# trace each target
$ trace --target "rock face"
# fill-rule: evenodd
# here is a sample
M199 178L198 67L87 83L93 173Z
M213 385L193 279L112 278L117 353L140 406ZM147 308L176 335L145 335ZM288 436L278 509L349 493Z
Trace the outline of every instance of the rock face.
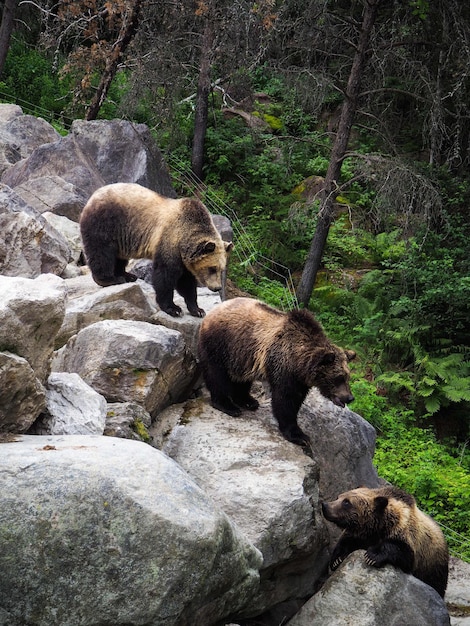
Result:
M392 624L399 626L449 626L450 622L445 603L436 591L416 578L390 566L379 569L368 566L364 561L364 551L358 551L349 556L317 594L305 604L296 616L288 622L288 626L382 626Z
M0 495L0 534L3 542L0 557L0 622L12 626L34 624L40 626L98 624L128 625L137 624L204 626L218 622L228 613L244 606L257 589L261 555L239 532L228 519L173 461L158 451L142 443L122 439L80 436L54 437L27 436L16 442L3 444L0 459L1 490Z
M319 464L320 470L320 496L322 500L336 499L339 494L347 490L351 484L377 487L380 483L376 470L372 463L375 447L376 434L374 428L360 416L348 409L339 408L313 388L309 393L299 413L299 424L304 432L310 437L312 454Z
M27 360L9 352L0 352L0 386L1 392L0 415L0 432L6 432L19 433L27 431L44 409L46 405L45 390Z

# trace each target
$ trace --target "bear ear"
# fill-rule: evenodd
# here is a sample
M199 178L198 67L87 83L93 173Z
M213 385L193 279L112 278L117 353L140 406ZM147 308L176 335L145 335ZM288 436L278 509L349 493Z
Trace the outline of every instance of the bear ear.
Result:
M356 357L356 352L352 350L344 350L346 357L348 361L354 360Z
M225 252L226 251L228 254L233 248L233 242L226 242L224 241Z
M386 508L388 504L388 498L384 496L377 496L375 499L374 503L375 505L375 509L378 513L382 513Z
M200 258L211 253L215 250L216 246L215 242L211 241L201 241L197 246L191 253L191 259L195 259Z

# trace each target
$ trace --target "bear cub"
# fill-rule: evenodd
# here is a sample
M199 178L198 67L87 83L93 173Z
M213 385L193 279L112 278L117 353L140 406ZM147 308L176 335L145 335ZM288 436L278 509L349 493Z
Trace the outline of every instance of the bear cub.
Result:
M373 489L363 487L341 494L334 502L322 502L322 510L325 518L344 530L331 556L330 563L331 570L335 570L348 555L358 549L366 549L365 560L369 565L380 568L388 563L421 580L432 587L443 597L447 586L449 554L445 538L439 526L433 519L417 508L415 500L411 495L391 485Z
M102 286L106 286L135 281L137 277L125 270L129 259L147 258L153 261L152 282L160 309L174 317L182 314L182 309L173 302L174 288L183 296L190 314L201 318L205 313L197 304L197 283L201 284L214 291L220 291L227 260L227 253L232 249L232 243L223 242L206 207L199 200L187 198L173 199L164 197L135 183L116 183L102 187L93 193L83 210L80 219L80 227L85 256L95 282Z
M350 373L347 363L356 356L354 352L341 349L328 340L319 324L308 310L295 310L286 314L252 298L233 298L215 307L204 319L200 328L198 354L204 380L211 396L211 402L214 407L232 416L240 416L242 409L254 410L258 409L258 402L250 393L252 383L256 380L265 380L270 384L272 411L286 440L305 446L309 440L297 424L298 412L310 388L314 386L326 397L342 408L354 399L348 384Z

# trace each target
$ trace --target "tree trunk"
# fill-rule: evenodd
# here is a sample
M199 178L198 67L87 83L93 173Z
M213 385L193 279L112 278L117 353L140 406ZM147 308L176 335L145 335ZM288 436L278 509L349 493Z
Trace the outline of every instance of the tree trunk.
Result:
M100 81L99 85L86 114L86 120L95 120L104 101L117 71L120 59L131 41L136 31L138 25L138 21L142 0L132 0L130 3L131 7L128 13L124 16L119 36L113 47Z
M369 40L375 22L378 6L382 0L365 0L365 6L359 39L346 89L336 136L333 145L328 169L325 178L325 184L321 196L321 204L316 228L299 284L297 290L297 299L303 306L308 307L331 224L333 220L333 214L335 195L343 161L345 157L351 130L357 108L360 90L360 85L367 58Z
M9 48L10 40L13 29L15 15L19 0L5 0L4 5L0 30L0 77L2 73Z
M210 70L211 72L211 53L214 40L213 26L209 15L206 19L203 37L197 93L196 98L194 130L192 152L192 173L202 181L204 158L204 147L208 118L209 98L211 83Z

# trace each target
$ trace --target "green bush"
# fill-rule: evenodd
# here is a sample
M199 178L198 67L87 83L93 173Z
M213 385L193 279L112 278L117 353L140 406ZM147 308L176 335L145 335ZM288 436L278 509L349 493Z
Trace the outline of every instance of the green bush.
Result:
M8 53L0 85L0 97L20 105L25 113L43 117L49 121L59 118L69 99L67 86L61 83L48 58L19 38L13 38Z

